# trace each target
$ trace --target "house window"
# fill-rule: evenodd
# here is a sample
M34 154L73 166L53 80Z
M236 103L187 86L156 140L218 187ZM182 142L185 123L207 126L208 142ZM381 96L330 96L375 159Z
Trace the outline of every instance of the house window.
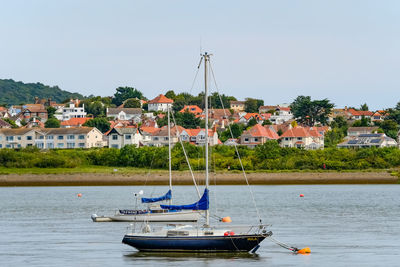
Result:
M301 141L302 139L302 137L297 137L297 140Z
M64 148L64 143L58 143L57 146L59 148Z
M254 141L257 142L260 140L258 138L254 138Z
M52 149L54 148L54 144L52 143L47 143L47 148Z
M43 140L44 138L43 134L42 136L41 134L38 139Z
M67 144L67 148L74 148L75 147L75 143L68 142Z
M119 144L114 144L110 147L115 148L119 148L118 145Z
M11 148L11 146L12 145L8 144L7 143L6 148Z
M167 141L168 141L169 138L168 137L164 137L164 140Z
M32 140L32 136L27 136L27 138L26 136L27 140Z
M20 140L21 140L21 136L18 136L17 139Z
M64 136L60 135L56 138L59 140L63 140L64 138Z
M126 135L125 136L126 141L127 140L131 140L131 136L132 135L128 134Z
M250 140L247 138L245 138L244 141L247 142Z
M70 140L75 139L75 135L68 135L67 138L68 139Z
M0 148L2 148L2 144L0 144Z
M286 136L285 141L289 141L289 138L287 137Z
M48 140L53 140L54 138L54 136L52 135L50 135L48 136L47 137Z
M157 141L160 139L158 137L154 137L154 140Z
M118 140L118 135L112 135L112 140Z
M83 135L79 135L78 139L82 140L83 139L86 137Z
M13 141L14 140L14 136L6 136L6 141Z
M20 148L21 148L21 144L18 144L17 147ZM32 146L32 144L28 144L28 146Z
M85 143L80 143L77 145L81 148L83 148L85 145Z

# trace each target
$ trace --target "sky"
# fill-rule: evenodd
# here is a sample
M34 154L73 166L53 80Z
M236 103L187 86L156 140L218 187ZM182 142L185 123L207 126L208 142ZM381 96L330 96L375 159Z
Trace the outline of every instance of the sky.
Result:
M286 0L266 1L186 1L150 1L109 1L64 0L0 1L0 78L26 82L38 82L87 95L113 95L118 86L131 86L140 90L150 99L169 90L198 94L202 89L200 76L191 90L200 56L200 51L212 53L212 64L220 92L242 100L247 97L260 98L267 104L291 103L298 95L308 95L315 99L329 98L337 107L352 106L357 107L366 102L371 109L394 107L400 98L400 1L337 0L293 1Z

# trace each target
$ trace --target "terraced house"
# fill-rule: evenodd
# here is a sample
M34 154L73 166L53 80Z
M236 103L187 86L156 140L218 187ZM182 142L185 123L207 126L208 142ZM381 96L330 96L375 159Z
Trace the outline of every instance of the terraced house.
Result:
M10 129L0 129L0 148L25 148L31 146L36 146L43 149L49 149L58 148L62 149L67 148L81 148L102 147L106 146L106 142L103 139L103 135L97 128L91 127L80 127L78 128L32 128Z

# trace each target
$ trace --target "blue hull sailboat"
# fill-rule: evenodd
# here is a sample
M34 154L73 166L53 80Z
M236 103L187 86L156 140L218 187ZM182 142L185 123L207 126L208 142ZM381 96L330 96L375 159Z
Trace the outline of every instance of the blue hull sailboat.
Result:
M221 228L209 225L209 189L208 134L205 134L205 189L203 194L199 201L189 205L161 205L161 208L167 210L191 210L204 211L206 216L206 222L202 227L190 225L168 225L167 227L159 229L152 229L148 223L143 228L136 230L136 225L132 224L130 230L123 238L122 242L135 248L140 251L153 252L242 252L255 251L259 248L259 244L266 238L271 236L273 232L267 231L266 225L261 224L254 226L226 226ZM205 73L205 95L204 99L205 103L205 132L208 133L208 93L207 84L208 66L210 58L209 54L206 53L202 55L199 67L204 59Z

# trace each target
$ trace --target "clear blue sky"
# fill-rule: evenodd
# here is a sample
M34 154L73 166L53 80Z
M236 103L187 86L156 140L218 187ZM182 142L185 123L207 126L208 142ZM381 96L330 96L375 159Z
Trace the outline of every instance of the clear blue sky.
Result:
M221 92L238 98L255 97L264 99L266 104L290 102L298 95L311 95L314 99L328 98L339 107L346 105L359 107L364 101L373 109L394 106L400 99L400 1L322 1L164 1L73 1L69 0L27 1L1 1L0 8L0 77L26 82L40 82L89 95L113 95L117 86L133 86L144 92L147 97L151 98L170 89L180 92L189 91L199 58L200 42L204 51L213 52L214 69ZM196 94L201 90L198 85L192 92Z

